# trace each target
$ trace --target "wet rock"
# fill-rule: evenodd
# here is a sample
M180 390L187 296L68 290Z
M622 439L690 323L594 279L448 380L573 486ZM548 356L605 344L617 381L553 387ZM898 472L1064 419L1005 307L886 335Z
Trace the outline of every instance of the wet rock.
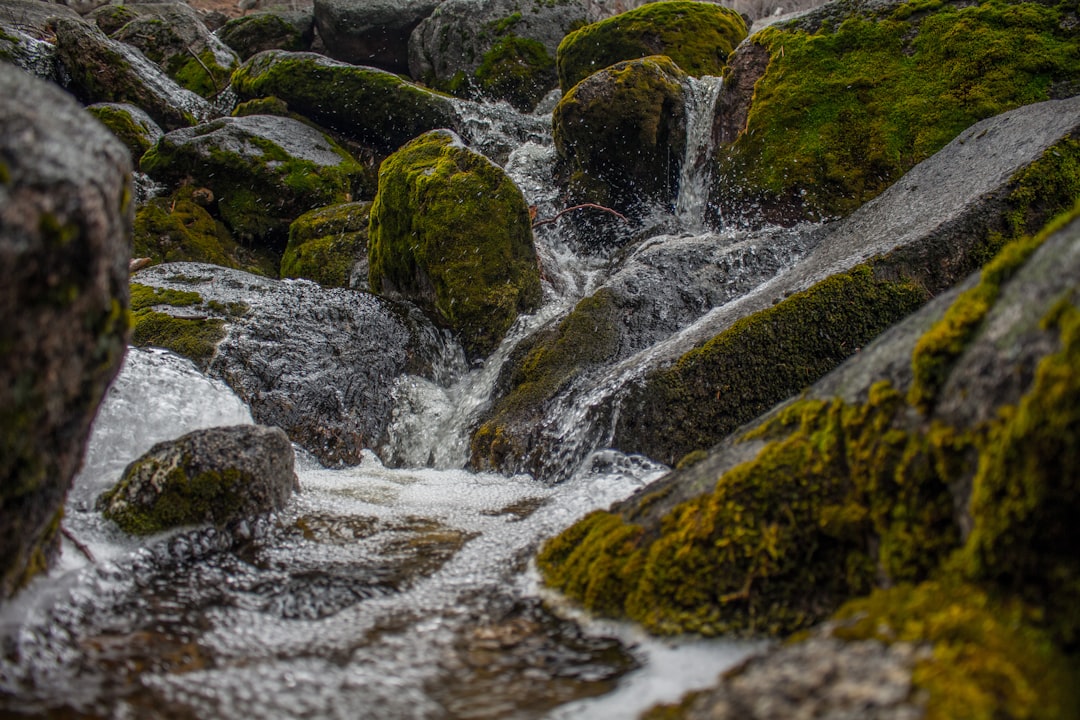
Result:
M214 112L206 100L180 86L137 50L126 44L109 39L96 27L81 21L65 18L54 23L58 58L70 77L69 90L86 103L107 102L130 103L142 109L164 129L170 130L195 124L210 117Z
M654 57L618 63L597 73L577 85L561 99L553 114L554 139L559 159L559 173L572 203L596 203L636 217L645 214L656 206L671 207L675 197L686 140L684 73L667 58Z
M165 3L136 3L129 6L137 16L112 33L112 38L137 48L149 59L154 62L181 86L209 99L217 96L228 84L231 73L239 63L239 58L232 50L208 30L195 10L183 3L169 2Z
M179 526L208 523L220 526L258 514L281 509L299 487L294 468L294 453L288 437L280 428L251 425L193 431L175 440L158 443L127 467L117 485L102 495L98 503L104 515L130 534L146 535Z
M33 38L43 40L52 37L51 20L59 17L77 19L79 14L64 4L44 2L37 0L1 0L0 5L0 28L5 33L16 31Z
M91 422L107 386L117 371L126 345L127 272L131 226L130 181L131 165L127 151L104 127L91 119L68 94L11 66L0 63L0 68L0 181L0 269L5 279L0 305L6 318L0 329L0 511L0 596L5 598L46 567L56 552L64 498L81 460Z
M59 82L60 78L55 46L50 41L53 36L50 20L55 17L79 18L76 13L64 5L41 2L37 0L3 0L0 4L0 61L9 62L42 79Z
M284 245L289 224L302 213L314 208L350 200L355 192L366 183L367 170L331 139L320 131L296 120L272 115L253 115L219 119L197 127L168 132L141 161L141 169L157 181L175 185L188 181L212 191L216 211L240 241L279 248Z
M245 61L260 52L268 50L303 51L310 49L314 34L314 18L311 13L293 12L260 12L229 20L216 34Z
M658 55L668 56L680 69L693 76L709 75L721 77L729 54L747 35L747 24L736 11L713 3L677 1L659 4L651 3L577 30L567 35L558 48L557 64L560 86L564 93L586 77L618 62Z
M441 325L456 332L470 358L482 358L494 350L520 313L537 309L541 298L539 273L527 204L519 189L500 168L482 155L470 150L450 131L437 131L420 136L386 160L380 170L379 192L371 209L369 281L374 292L415 302Z
M232 86L242 100L274 96L287 103L289 108L329 128L387 152L428 130L457 127L458 118L450 100L405 81L389 72L334 61L314 53L290 53L282 51L267 51L252 58L233 75Z
M352 64L370 66L400 74L409 73L409 38L415 28L437 8L442 0L316 0L314 7L315 23L326 49L326 54L335 59Z
M368 290L368 232L371 202L358 202L332 206L305 213L290 226L289 243L282 258L280 274L282 278L304 278L312 280L325 287L346 287L356 290Z
M123 103L97 103L87 107L87 111L112 131L129 150L135 162L161 138L164 133L158 125L144 112L134 105Z
M506 100L520 110L528 112L558 83L555 68L555 53L562 38L586 18L585 3L578 1L554 3L535 3L529 0L445 0L414 32L409 42L409 70L414 78L434 87L465 97L481 97L493 100Z
M392 390L398 378L407 373L445 382L461 371L461 351L419 314L372 295L340 289L324 289L311 282L273 280L209 265L178 263L151 267L137 273L133 282L159 289L159 299L148 298L149 321L160 328L147 343L171 348L196 359L209 374L225 381L250 407L256 422L282 427L292 439L328 465L360 463L364 448L379 449L385 442L393 407ZM136 318L136 340L142 323Z

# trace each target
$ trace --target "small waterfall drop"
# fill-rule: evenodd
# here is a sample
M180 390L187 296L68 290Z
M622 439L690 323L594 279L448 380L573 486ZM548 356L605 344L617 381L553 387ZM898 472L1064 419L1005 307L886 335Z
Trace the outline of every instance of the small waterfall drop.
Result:
M680 176L675 214L679 227L690 233L700 233L706 231L705 214L708 200L715 108L723 86L722 77L704 76L699 78L689 77L686 98L686 150Z

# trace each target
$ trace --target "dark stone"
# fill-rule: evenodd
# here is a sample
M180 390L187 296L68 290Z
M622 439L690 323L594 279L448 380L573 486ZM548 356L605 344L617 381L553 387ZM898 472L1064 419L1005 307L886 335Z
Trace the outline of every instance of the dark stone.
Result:
M336 59L353 64L377 67L394 73L405 74L409 72L409 38L415 28L438 7L441 0L315 0L314 7L315 23L328 55Z
M311 13L292 12L286 13L260 12L229 20L217 33L221 40L230 47L245 61L259 52L268 50L305 51L310 49L314 36L314 17Z

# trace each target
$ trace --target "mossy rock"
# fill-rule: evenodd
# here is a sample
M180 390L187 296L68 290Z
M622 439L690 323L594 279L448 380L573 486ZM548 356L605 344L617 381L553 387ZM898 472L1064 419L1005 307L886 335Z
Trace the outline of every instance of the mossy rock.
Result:
M355 202L321 208L301 215L290 227L289 241L281 262L280 273L281 278L305 278L317 282L324 287L348 287L360 290L367 290L368 232L371 202Z
M138 13L130 5L113 5L109 4L98 8L87 15L86 19L91 20L107 35L111 35L130 22L138 17Z
M485 53L474 75L477 88L482 97L493 100L504 100L522 112L530 112L556 83L555 61L541 42L511 34L502 38Z
M746 122L734 142L719 149L710 201L713 211L727 223L790 223L844 216L865 203L975 122L1019 106L1080 92L1074 79L1080 75L1080 43L1074 30L1075 8L1063 5L985 0L976 4L918 0L907 3L848 10L842 21L815 27L804 20L767 27L753 36L745 52L767 52L767 65L756 83Z
M241 242L280 250L284 246L289 224L304 212L319 207L351 200L354 193L368 183L368 170L325 134L305 124L288 118L266 115L220 118L198 127L170 132L140 160L141 169L156 180L173 184L192 181L213 191L215 211Z
M274 95L287 103L290 108L324 126L386 151L394 150L407 141L429 130L457 126L457 116L449 99L407 82L389 72L337 62L313 53L290 53L282 51L267 51L252 58L234 73L231 85L242 101Z
M567 35L559 46L556 59L560 86L565 93L586 77L615 63L655 55L666 55L684 71L693 76L722 75L728 56L747 35L746 23L735 10L711 3L674 0L650 3L608 19L588 25Z
M243 247L235 241L222 222L212 217L196 198L206 199L210 194L208 190L186 186L170 197L150 200L138 209L135 217L133 243L133 257L151 259L154 263L171 262L204 262L243 270L262 275L276 275L277 258L271 253Z
M268 50L303 51L309 49L314 32L314 25L312 19L302 25L276 13L260 12L229 20L217 33L221 40L238 54L243 62L260 52Z
M131 344L140 347L152 346L168 349L190 359L202 370L206 371L216 351L217 344L225 337L226 316L246 312L243 306L228 308L208 305L198 293L166 290L133 283L130 287L131 297Z
M456 331L469 357L481 358L493 351L520 313L535 310L541 299L539 271L533 241L528 206L520 191L503 171L485 157L466 148L457 136L448 131L432 131L409 143L383 163L379 175L379 191L372 206L369 247L369 278L373 292L412 300L441 324Z
M554 139L559 161L559 174L568 190L570 201L596 203L630 214L645 212L656 204L670 206L675 198L686 139L684 73L666 57L658 56L618 63L595 74L577 85L561 99L553 114Z
M138 160L143 154L159 140L163 133L160 127L144 112L133 105L114 103L98 103L87 107L87 111L113 132L129 150L134 161Z

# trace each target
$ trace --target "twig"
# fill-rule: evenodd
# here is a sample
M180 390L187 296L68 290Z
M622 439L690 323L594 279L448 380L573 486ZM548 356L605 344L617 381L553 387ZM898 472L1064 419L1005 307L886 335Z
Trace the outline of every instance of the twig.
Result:
M60 530L63 536L67 539L87 558L90 563L95 563L96 561L92 553L88 547L80 541L65 527L61 526Z
M533 222L532 226L534 229L540 226L554 223L562 216L572 211L583 209L597 209L614 215L625 222L627 219L624 215L610 208L598 204L590 203L584 203L567 208L561 211L551 218Z
M215 97L222 92L214 75L208 67L189 46L185 46L185 48L190 55L195 59L208 75L213 85Z

